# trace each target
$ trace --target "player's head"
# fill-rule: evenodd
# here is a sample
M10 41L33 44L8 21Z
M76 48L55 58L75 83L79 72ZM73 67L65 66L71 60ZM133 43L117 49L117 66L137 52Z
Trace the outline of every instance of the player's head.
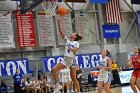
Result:
M136 54L137 53L139 53L140 55L140 49L137 47L135 47L133 52Z
M30 82L31 79L29 78L27 78L27 82Z
M112 64L115 64L117 62L114 60L112 60Z
M19 69L16 69L16 73L19 73Z
M1 85L5 85L5 80L2 80L1 83Z
M80 34L74 33L70 35L70 40L73 41L77 41L82 39L82 36L78 35Z
M111 53L106 49L103 49L101 53L103 56L107 56Z

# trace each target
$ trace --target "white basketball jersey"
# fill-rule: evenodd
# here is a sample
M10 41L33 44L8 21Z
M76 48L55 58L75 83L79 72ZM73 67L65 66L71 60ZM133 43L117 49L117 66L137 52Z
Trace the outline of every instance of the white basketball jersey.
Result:
M61 69L63 70L60 70L61 77L64 78L67 76L67 72L66 69Z
M99 63L99 65L103 66L104 67L108 67L107 59L110 57L106 57L102 59ZM109 71L105 69L100 69L100 73L104 73Z
M76 41L71 41L65 36L66 43L65 48L65 52L64 56L73 57L75 57L75 53L69 50L68 51L68 46L70 46L72 48L77 47L75 48L79 48L79 43Z

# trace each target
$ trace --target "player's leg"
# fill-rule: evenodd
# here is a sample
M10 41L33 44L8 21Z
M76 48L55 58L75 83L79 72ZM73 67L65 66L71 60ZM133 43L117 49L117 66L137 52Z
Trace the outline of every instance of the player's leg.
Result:
M102 91L104 83L100 81L97 82L98 93L102 93Z
M72 67L71 66L70 71L71 78L77 91L77 93L80 93L80 86L78 80L77 82L76 74L76 70L78 70L74 67Z
M136 77L134 76L132 76L130 80L130 85L134 93L137 93L137 90L135 86L136 81Z
M111 78L111 73L109 72L105 75L104 80L104 88L106 92L107 93L112 93L110 90Z
M62 87L58 82L59 81L57 76L57 72L62 69L66 67L64 64L60 63L57 64L52 68L51 73L54 80L56 84L56 89L55 87L54 93L59 91Z
M137 74L137 76L136 79L137 77L136 81L136 85L139 91L140 91L140 70L136 70L138 71L136 72Z

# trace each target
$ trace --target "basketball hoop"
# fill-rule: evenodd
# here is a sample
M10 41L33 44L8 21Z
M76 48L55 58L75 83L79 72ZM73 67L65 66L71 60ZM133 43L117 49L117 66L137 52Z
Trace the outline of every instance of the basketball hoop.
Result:
M45 14L46 12L46 17L51 16L55 16L56 12L55 10L56 10L57 5L58 1L56 0L44 0L43 4L42 2L42 7L43 7Z

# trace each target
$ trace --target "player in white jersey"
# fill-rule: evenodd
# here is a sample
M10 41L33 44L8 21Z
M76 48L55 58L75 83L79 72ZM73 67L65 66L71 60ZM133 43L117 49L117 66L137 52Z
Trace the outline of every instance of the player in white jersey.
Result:
M66 68L62 69L61 69L59 73L60 79L62 83L62 93L64 93L64 89L65 85L67 89L67 93L69 93L69 78L70 74L69 76L70 72L69 68L65 69Z
M110 71L112 68L112 62L110 58L106 56L110 54L108 50L104 49L103 49L101 53L102 53L102 59L99 63L98 69L99 68L100 69L100 73L98 77L98 81L97 85L98 89L98 93L102 93L102 89L104 85L104 90L105 88L106 93L111 93L110 89L111 79L111 75Z
M80 88L79 83L76 78L76 70L75 66L77 66L76 62L72 60L76 59L75 58L75 54L78 50L79 48L79 44L78 40L81 40L82 38L81 36L76 33L71 34L69 38L65 36L64 32L62 30L61 32L60 21L59 19L56 19L58 23L58 26L60 34L63 39L65 39L66 42L65 47L64 61L58 63L52 68L51 72L54 80L56 84L56 89L55 87L54 93L57 93L62 87L58 82L57 71L58 71L64 68L68 68L66 67L70 68L70 71L71 77L76 89L77 89L77 92L80 93Z

